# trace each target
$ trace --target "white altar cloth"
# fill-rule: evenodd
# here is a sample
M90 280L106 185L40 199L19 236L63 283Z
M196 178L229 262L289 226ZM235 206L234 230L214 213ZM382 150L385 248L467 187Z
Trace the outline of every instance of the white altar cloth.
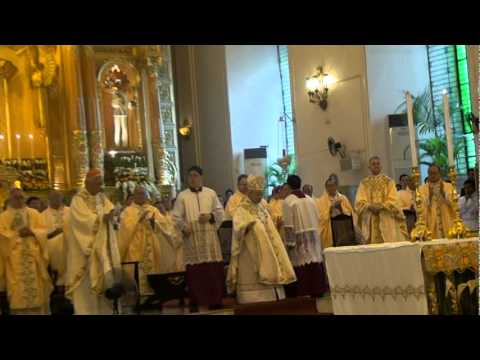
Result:
M421 257L422 245L419 243L400 242L381 244L328 248L324 252L333 306L334 315L397 315L401 314L416 315L428 315L428 306Z

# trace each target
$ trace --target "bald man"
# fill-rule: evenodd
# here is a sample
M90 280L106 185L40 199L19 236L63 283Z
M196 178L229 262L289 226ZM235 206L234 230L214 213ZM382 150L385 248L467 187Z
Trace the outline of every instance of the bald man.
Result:
M454 202L454 186L442 180L440 168L437 164L431 164L428 170L428 178L427 183L419 187L419 194L425 210L425 222L434 239L446 238L449 230L453 227L455 217Z
M11 189L9 199L9 208L0 214L0 250L4 263L4 271L6 283L6 289L8 300L12 314L38 315L49 313L49 298L53 289L47 269L48 265L47 232L40 215L36 210L26 207L25 198L21 190L17 189Z
M362 180L357 191L355 203L355 210L358 216L358 225L366 243L370 244L379 243L408 241L408 236L405 217L399 203L395 182L390 178L382 173L382 168L379 156L373 156L369 161L369 169L372 174Z
M120 254L115 233L112 222L114 215L114 206L102 191L103 179L100 170L92 169L87 175L85 182L85 188L75 195L72 200L66 228L67 252L66 287L66 296L72 300L74 307L75 314L86 315L113 314L113 302L106 297L106 292L116 282L112 275L115 270L121 271Z

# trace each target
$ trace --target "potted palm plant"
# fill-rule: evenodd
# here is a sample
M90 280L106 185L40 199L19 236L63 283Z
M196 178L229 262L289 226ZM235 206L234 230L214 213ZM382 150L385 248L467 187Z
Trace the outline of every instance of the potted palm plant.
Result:
M434 115L432 98L430 90L428 88L418 96L413 96L413 115L418 135L427 138L419 139L419 144L420 154L419 163L425 165L438 164L441 170L442 176L447 176L448 172L448 154L446 140L443 128L444 126L443 109L439 106L435 112L437 116ZM464 141L463 137L454 137L454 155L456 159L464 150ZM407 112L405 100L397 108L394 112Z

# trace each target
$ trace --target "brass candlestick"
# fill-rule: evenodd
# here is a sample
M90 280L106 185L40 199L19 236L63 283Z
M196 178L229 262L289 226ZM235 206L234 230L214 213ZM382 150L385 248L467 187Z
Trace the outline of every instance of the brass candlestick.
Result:
M428 241L432 239L432 236L426 225L424 213L423 204L420 194L419 190L420 184L420 174L419 167L412 167L412 177L417 186L415 192L416 214L417 218L415 226L410 235L412 241Z
M463 238L467 236L468 230L460 216L460 211L458 203L458 197L456 189L456 184L457 174L455 166L450 166L448 175L453 187L453 197L452 201L453 209L455 213L455 218L452 227L448 231L448 238L453 239Z

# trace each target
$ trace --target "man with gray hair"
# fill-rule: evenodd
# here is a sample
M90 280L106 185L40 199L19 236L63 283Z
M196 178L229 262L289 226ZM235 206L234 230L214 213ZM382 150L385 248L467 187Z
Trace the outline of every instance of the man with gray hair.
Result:
M115 283L114 274L121 272L120 256L115 232L113 228L114 206L102 191L103 179L100 169L93 169L88 172L85 182L85 188L73 197L71 205L66 237L67 243L66 296L72 300L74 307L75 314L86 315L113 314L113 303L106 298Z
M373 156L369 161L369 169L372 174L362 180L357 191L355 203L355 207L358 217L358 225L367 244L406 241L408 240L408 236L404 214L399 204L395 182L387 176L381 173L382 169L379 156Z

